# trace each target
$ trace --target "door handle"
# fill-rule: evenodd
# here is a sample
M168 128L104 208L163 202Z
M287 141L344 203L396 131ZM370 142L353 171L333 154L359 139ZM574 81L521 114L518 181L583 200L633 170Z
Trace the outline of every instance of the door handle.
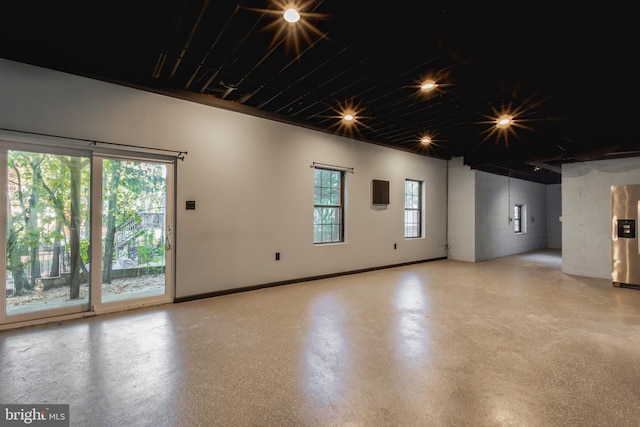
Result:
M165 241L165 246L166 250L170 250L172 249L171 238L172 234L172 230L171 227L169 227L167 233L167 235Z

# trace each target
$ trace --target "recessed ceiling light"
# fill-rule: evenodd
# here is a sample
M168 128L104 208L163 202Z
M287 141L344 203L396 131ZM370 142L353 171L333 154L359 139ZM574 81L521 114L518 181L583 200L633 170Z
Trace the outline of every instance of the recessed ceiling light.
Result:
M291 47L299 57L301 46L301 42L313 43L312 35L316 35L321 38L327 37L327 34L322 32L311 22L316 20L325 19L328 15L321 13L311 12L307 11L315 0L270 0L271 8L264 9L247 7L246 9L261 13L273 19L262 30L269 31L274 30L274 34L270 47L273 47L283 42L289 50Z
M427 79L429 80L424 81L420 87L422 91L429 91L433 89L437 86L435 81L431 79Z
M298 11L293 8L289 8L284 11L284 12L283 16L286 21L290 23L295 23L299 21L300 19L300 15Z
M515 128L533 130L532 128L523 124L524 119L515 119L523 114L524 107L518 107L514 108L510 105L507 106L503 106L499 112L496 108L493 108L493 115L485 115L488 121L479 123L486 123L492 125L483 132L487 134L482 141L483 142L495 135L498 143L502 139L508 148L509 143L509 136L518 137L518 135Z
M348 100L341 103L339 102L337 107L332 109L336 115L328 116L326 118L334 118L336 121L334 125L338 133L344 134L348 136L354 136L355 133L360 133L359 127L367 127L362 121L363 119L367 119L368 117L362 115L364 109L357 104L352 100Z
M503 114L498 118L496 122L496 126L499 128L505 128L511 125L512 123L513 117L507 114Z
M419 144L418 146L422 149L428 151L426 152L431 152L439 147L438 141L433 133L427 133L425 130L425 133L420 134L419 139L418 137Z

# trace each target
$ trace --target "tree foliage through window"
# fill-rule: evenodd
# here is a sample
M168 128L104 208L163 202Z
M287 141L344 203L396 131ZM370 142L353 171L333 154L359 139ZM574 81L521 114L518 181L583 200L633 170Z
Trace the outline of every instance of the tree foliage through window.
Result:
M314 243L324 243L339 242L343 241L343 236L344 208L343 204L344 196L344 171L321 168L315 168L314 183Z

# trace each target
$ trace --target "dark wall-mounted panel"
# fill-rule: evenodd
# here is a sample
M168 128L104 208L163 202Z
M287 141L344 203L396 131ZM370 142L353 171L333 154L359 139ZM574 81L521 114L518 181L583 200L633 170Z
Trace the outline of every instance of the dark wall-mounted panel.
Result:
M381 180L372 180L372 203L375 205L385 205L389 204L389 181Z

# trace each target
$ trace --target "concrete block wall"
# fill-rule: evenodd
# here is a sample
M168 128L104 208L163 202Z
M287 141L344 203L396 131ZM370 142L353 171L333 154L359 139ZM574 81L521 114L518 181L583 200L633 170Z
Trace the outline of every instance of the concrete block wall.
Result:
M547 248L547 199L545 185L479 171L476 174L476 208L475 212L476 224L476 261L480 261L540 249ZM515 233L512 217L515 204L521 204L525 206L522 221L524 233Z
M566 164L562 166L562 229L563 273L584 276L611 279L611 185L622 185L640 184L640 159L630 158Z
M561 221L562 211L562 185L560 184L546 185L547 226L547 248L559 249L562 248L562 225Z

